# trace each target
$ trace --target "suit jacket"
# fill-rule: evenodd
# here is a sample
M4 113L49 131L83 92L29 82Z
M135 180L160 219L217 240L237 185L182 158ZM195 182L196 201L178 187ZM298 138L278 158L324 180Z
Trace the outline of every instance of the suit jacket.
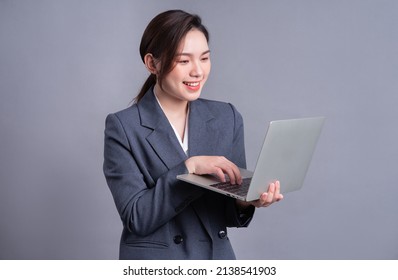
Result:
M240 227L247 226L255 212L252 206L244 213L238 212L234 199L177 180L175 176L188 172L184 162L187 158L170 124L159 105L151 88L138 103L117 113L108 115L106 120L103 170L123 224L123 230L120 243L120 259L234 259L235 256L227 234L227 227ZM190 103L188 143L189 145L188 156L203 155L223 155L241 167L245 167L244 135L242 117L232 105L221 102L199 99Z

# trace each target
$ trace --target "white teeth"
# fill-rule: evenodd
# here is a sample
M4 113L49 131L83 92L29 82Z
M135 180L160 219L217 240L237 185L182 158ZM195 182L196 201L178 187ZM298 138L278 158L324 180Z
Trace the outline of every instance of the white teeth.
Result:
M187 85L193 87L195 87L199 85L199 82L190 83L188 82L183 82Z

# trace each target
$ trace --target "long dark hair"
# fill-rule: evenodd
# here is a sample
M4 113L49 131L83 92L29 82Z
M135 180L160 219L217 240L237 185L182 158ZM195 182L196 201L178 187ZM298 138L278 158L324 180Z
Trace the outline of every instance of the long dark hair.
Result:
M152 86L154 86L158 80L160 87L162 87L162 81L167 74L173 69L176 54L181 41L190 30L197 29L203 33L209 42L209 34L206 28L201 22L201 18L197 15L190 14L181 10L170 10L159 14L154 18L151 21L146 28L141 39L140 50L140 54L143 61L146 54L151 53L156 60L160 61L161 68L157 76L154 74L150 74L141 89L138 95L134 98L134 102L138 102Z

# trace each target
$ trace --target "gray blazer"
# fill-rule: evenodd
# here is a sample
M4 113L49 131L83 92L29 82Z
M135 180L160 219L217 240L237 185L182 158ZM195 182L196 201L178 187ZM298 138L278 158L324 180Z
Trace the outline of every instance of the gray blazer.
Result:
M157 102L151 88L141 101L117 113L108 115L106 120L103 170L123 224L123 230L120 243L120 259L234 259L235 256L227 234L227 227L243 227L248 225L254 213L254 208L250 207L246 213L242 213L237 210L234 199L176 180L176 175L188 172L184 163L187 158L180 145L171 126ZM245 167L244 135L242 117L232 105L221 102L199 99L190 103L189 128L189 156L202 155L222 155L241 167Z

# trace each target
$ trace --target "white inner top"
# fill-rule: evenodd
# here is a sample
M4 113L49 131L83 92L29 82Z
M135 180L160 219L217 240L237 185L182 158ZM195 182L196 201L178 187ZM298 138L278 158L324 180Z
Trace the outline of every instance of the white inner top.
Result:
M189 106L188 109L185 125L183 141L181 138L178 132L171 122L169 121L170 124L173 129L176 136L185 154L187 154L188 150L188 128L189 110ZM164 113L164 110L155 93L156 100L163 111Z

